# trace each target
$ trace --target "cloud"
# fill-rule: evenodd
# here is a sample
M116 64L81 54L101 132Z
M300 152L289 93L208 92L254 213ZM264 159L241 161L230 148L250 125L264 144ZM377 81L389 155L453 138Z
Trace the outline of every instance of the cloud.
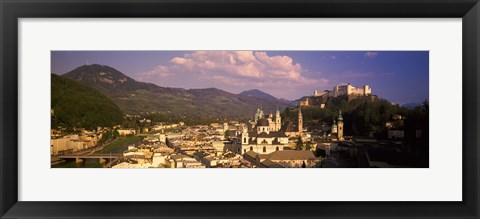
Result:
M379 54L377 52L373 52L369 51L370 52L366 52L364 55L364 57L369 58L373 58L377 56Z
M291 57L287 56L270 56L265 52L243 51L196 51L170 59L169 63L165 65L160 65L148 71L144 72L138 74L138 78L143 81L154 82L160 78L178 78L175 81L169 80L171 86L178 86L181 79L192 81L197 81L199 85L204 83L204 87L210 87L225 88L225 86L236 87L240 90L245 89L260 88L271 91L310 85L319 85L326 84L328 81L322 78L308 78L303 75L304 71L300 63L295 63Z
M143 80L150 77L162 77L160 78L170 77L174 75L170 73L168 67L161 65L159 65L154 68L148 71L144 72L140 74L140 80Z

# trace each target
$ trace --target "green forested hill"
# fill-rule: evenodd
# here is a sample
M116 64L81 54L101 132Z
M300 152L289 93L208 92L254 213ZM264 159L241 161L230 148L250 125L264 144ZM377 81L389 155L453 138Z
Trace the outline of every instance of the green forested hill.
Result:
M111 126L122 123L123 118L123 114L119 107L112 101L98 91L81 83L77 82L73 80L52 74L51 77L51 108L53 109L52 122L52 129L61 126L71 128L77 127L82 128L93 129L99 126Z
M369 131L382 136L386 135L386 122L393 121L394 115L401 115L404 119L404 126L399 128L407 130L414 130L418 129L423 130L428 134L428 101L420 106L410 109L392 104L387 100L379 98L373 101L368 97L363 97L348 101L346 96L339 96L341 97L331 98L327 101L325 110L318 107L302 107L302 112L304 124L311 125L322 123L332 124L335 118L336 120L341 109L344 121L344 131L346 135L368 135ZM298 114L298 107L296 108L287 108L283 113L284 118L296 121Z

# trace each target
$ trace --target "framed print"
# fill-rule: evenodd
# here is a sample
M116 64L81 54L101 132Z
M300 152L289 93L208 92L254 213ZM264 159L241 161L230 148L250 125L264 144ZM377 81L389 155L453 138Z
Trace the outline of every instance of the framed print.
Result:
M40 1L2 1L1 78L1 216L7 218L48 217L132 217L253 217L310 217L315 218L356 217L417 218L428 217L479 218L478 82L479 66L479 1L321 1L173 1Z

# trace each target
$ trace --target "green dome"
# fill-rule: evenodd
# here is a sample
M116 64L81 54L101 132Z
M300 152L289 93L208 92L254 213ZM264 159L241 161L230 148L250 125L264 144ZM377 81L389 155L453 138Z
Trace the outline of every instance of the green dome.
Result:
M339 114L338 121L343 121L342 113L340 109Z

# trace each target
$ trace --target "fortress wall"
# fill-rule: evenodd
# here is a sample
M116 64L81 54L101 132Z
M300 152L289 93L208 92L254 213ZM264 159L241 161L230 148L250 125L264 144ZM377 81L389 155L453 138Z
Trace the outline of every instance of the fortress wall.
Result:
M371 95L372 93L372 92L371 88L367 85L364 86L365 94L366 95Z
M364 95L364 89L362 88L357 88L353 87L348 94L349 95Z
M337 85L330 91L327 90L322 94L318 92L314 92L314 96L312 97L320 97L325 96L325 98L328 97L336 97L344 95L350 96L351 95L359 95L361 96L372 95L372 91L371 87L368 86L370 85L364 85L363 88L357 88L350 84L346 84L348 85ZM310 101L308 105L316 105L312 100L308 100Z

